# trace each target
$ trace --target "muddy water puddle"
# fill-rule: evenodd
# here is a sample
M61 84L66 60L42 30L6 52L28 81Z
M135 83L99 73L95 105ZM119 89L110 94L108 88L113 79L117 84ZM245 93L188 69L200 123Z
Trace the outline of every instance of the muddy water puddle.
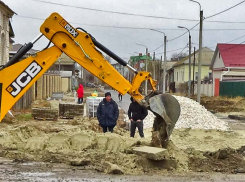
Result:
M4 181L8 182L13 181L34 182L76 182L80 181L87 182L123 182L121 181L129 182L134 181L138 182L143 181L154 181L158 182L163 181L177 181L175 182L187 181L241 181L245 180L245 175L241 174L236 174L208 173L195 173L191 172L187 173L180 173L178 174L170 172L166 172L161 174L143 175L112 175L102 174L96 171L92 170L85 170L80 167L72 167L68 165L62 164L45 163L31 162L15 162L4 158L0 158L0 181Z

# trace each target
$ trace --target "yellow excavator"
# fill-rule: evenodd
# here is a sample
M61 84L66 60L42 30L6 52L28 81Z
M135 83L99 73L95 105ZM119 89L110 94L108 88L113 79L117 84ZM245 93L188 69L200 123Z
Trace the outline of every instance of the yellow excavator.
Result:
M27 44L20 49L15 56L10 59L6 64L0 67L0 122L10 109L27 90L50 68L63 52L95 76L112 87L113 88L123 94L129 93L137 102L153 112L156 116L156 117L153 129L159 133L162 146L167 142L178 119L180 114L180 106L177 100L169 94L161 94L156 88L157 80L153 80L149 72L142 71L138 72L123 60L96 40L93 36L81 28L75 28L68 23L64 18L57 13L52 13L44 22L39 29L41 33L34 41ZM101 51L113 58L117 62L126 67L135 74L135 75L131 83L122 76L108 61L104 59L103 54L99 51ZM50 40L48 46L41 51L25 59L20 61L20 58L28 52L33 46L43 35ZM148 81L152 88L150 95L143 96L139 91L142 81ZM49 47L52 42L55 46Z

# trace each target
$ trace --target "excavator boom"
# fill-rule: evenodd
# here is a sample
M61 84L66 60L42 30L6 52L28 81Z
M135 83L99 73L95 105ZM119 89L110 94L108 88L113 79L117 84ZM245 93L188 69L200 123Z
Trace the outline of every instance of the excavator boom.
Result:
M143 71L138 72L123 60L101 44L91 35L81 28L74 28L61 16L57 13L52 13L43 23L40 28L40 32L52 42L54 46L37 53L36 55L21 61L19 59L33 44L29 44L23 49L0 70L0 116L0 120L2 120L6 113L13 105L31 86L41 75L45 73L50 66L56 61L61 54L63 52L95 76L121 93L124 94L128 93L139 103L144 106L153 111L153 113L162 118L162 122L167 123L165 129L166 137L168 139L179 116L180 111L179 104L175 98L168 94L162 96L156 89L156 80L152 79L151 74ZM129 70L135 73L132 83L127 80L105 59L100 51L102 51L124 66L128 67ZM152 88L152 92L148 96L143 96L139 91L140 86L143 81L148 81ZM169 111L172 107L176 110L174 117L168 115L174 113ZM13 70L16 70L14 74L12 74Z

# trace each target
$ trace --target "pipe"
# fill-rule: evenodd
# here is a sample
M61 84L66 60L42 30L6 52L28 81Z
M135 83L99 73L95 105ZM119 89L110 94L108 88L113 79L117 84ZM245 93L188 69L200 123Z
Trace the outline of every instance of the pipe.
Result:
M226 75L229 71L230 73L230 68L228 68L228 69L225 73L221 74L220 82L221 81L222 81L224 75Z

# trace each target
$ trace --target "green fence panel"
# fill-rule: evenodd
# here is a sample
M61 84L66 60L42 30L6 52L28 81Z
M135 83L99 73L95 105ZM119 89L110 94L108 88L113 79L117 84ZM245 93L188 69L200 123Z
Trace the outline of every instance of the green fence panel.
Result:
M235 97L240 96L244 96L245 92L245 81L241 82L220 82L220 86L219 95L222 96Z

